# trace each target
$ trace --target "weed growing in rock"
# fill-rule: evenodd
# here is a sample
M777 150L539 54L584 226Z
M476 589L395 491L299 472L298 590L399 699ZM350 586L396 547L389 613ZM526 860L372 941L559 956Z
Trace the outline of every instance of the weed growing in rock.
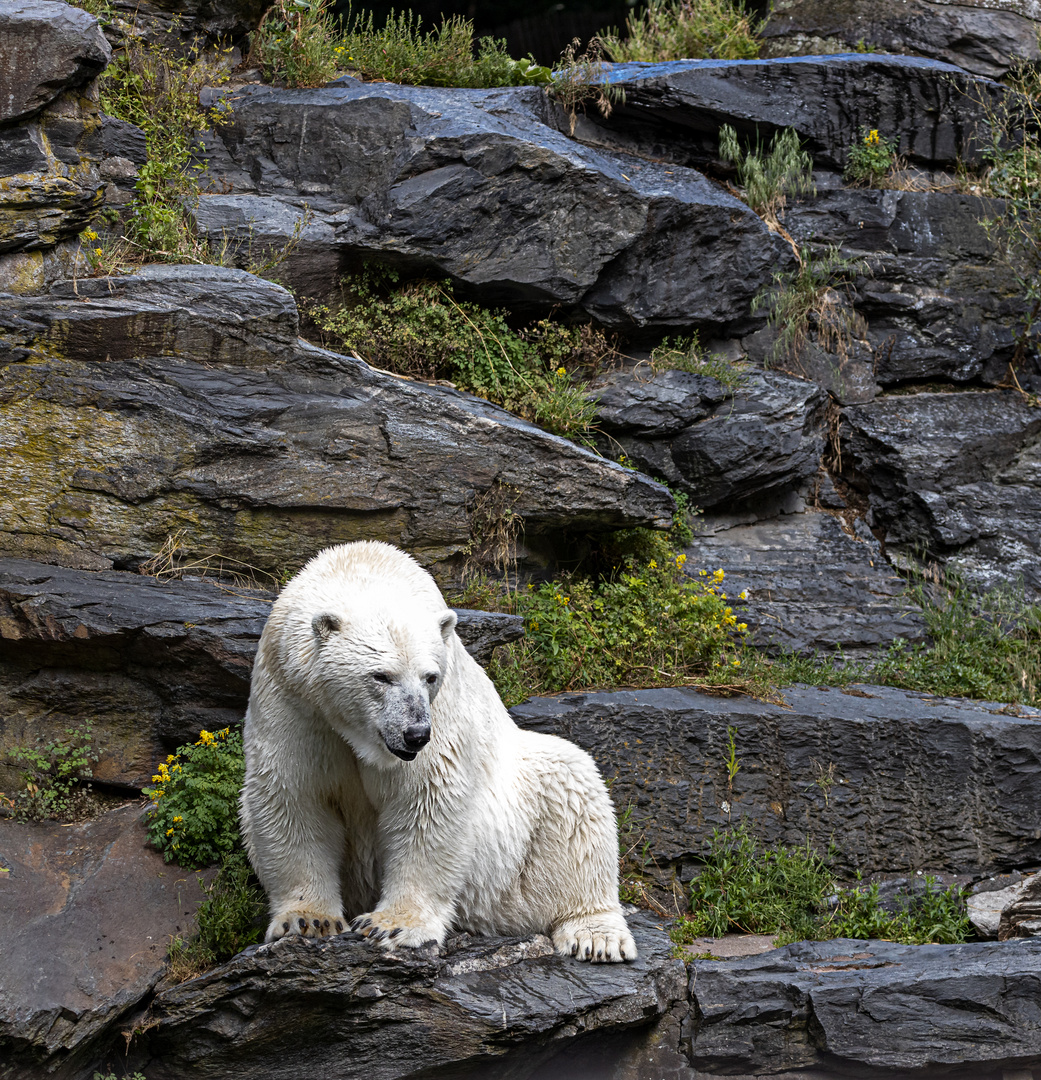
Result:
M355 16L342 40L347 66L358 70L363 77L413 85L478 88L526 85L547 85L551 79L550 70L530 58L515 60L508 55L505 40L484 37L475 43L472 21L457 15L446 18L432 31L423 33L419 16L407 10L397 14L392 11L381 30L375 28L372 12Z
M705 375L714 378L730 391L736 390L744 380L744 373L723 357L717 356L706 356L700 345L698 337L696 333L688 337L666 338L651 352L650 365L653 372L675 369L695 374Z
M587 105L593 105L604 118L610 117L614 105L623 103L625 99L624 89L608 83L604 66L602 44L596 36L590 40L585 51L580 53L581 41L577 36L565 49L560 60L552 71L552 84L548 91L549 95L561 104L569 115L570 134L574 136L579 108L584 111Z
M891 172L897 161L895 140L881 137L876 129L864 132L862 137L853 144L848 153L844 176L849 182L869 186L880 186L882 182Z
M10 763L22 770L25 787L14 794L10 805L17 820L63 819L77 816L89 801L93 764L100 758L93 745L93 724L88 721L81 726L66 728L62 736L50 739L39 738L33 746L14 746L7 752Z
M957 944L968 940L974 931L967 915L961 888L954 887L947 889L938 888L935 877L925 876L924 891L904 899L896 912L889 911L881 903L878 884L839 890L834 912L821 925L827 936L860 939L881 939L906 944L946 943Z
M719 136L721 158L735 165L738 182L744 192L745 200L754 212L775 225L784 209L789 195L816 194L816 189L812 179L813 156L803 149L797 132L790 128L776 132L768 150L757 137L755 148L741 148L735 129L723 124Z
M242 849L238 848L225 857L217 874L206 890L206 898L197 909L195 933L187 937L177 937L171 942L168 959L172 976L179 981L184 981L228 960L250 945L258 943L263 937L263 917L267 908L265 895Z
M323 0L278 0L266 13L252 36L250 58L262 68L267 78L282 81L288 86L302 88L323 86L334 78L338 70L347 67L351 59L345 47L337 21Z
M695 58L752 59L759 56L760 34L767 20L758 18L743 0L650 0L647 6L627 18L624 37L613 28L599 35L612 60L620 62L641 61L653 62Z
M225 729L214 733L203 730L195 743L181 747L159 766L151 788L144 788L144 794L156 803L148 815L148 837L167 862L175 861L188 869L219 863L241 845L238 824L238 800L244 777L244 758L241 732Z
M595 405L585 399L578 372L595 368L614 351L602 334L587 328L570 328L545 320L517 331L508 324L507 312L456 299L450 282L417 281L403 285L395 272L370 270L343 282L344 302L335 309L313 305L308 313L317 325L322 342L361 356L374 366L411 378L445 380L494 402L558 434L581 440L589 429L596 411Z

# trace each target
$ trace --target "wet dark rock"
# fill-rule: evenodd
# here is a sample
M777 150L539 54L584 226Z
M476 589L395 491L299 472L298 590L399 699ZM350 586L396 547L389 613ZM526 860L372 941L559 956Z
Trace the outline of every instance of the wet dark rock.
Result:
M610 447L620 447L633 464L688 494L693 504L700 507L730 506L753 497L797 486L817 472L824 443L820 427L826 397L814 383L776 372L747 371L739 387L720 402L714 379L708 381L708 391L702 383L687 383L678 372L643 383L633 376L612 383L605 426L611 433ZM674 429L687 418L681 430Z
M227 47L230 42L241 42L242 37L256 29L267 7L265 0L112 0L112 7L120 24L130 28L134 36L184 54L197 47L218 44Z
M912 559L930 555L956 568L971 582L988 588L1002 582L1025 589L1028 597L1041 596L1041 410L1019 395L1008 391L972 391L956 393L898 394L844 410L841 430L843 466L851 482L868 496L873 527L883 533L888 552Z
M560 305L580 308L609 326L683 327L701 323L719 325L747 321L750 301L785 247L744 204L695 171L584 147L548 125L553 108L539 89L458 90L361 83L347 78L335 86L309 91L250 86L229 95L233 119L210 138L206 179L216 193L202 197L195 214L202 235L258 245L283 245L298 227L300 244L285 264L285 275L306 295L330 295L341 273L373 257L413 271L447 276L489 301L504 300L532 312ZM305 203L310 216L300 230Z
M913 946L839 939L820 943L800 943L757 957L726 962L693 961L690 983L692 1011L683 1028L684 1046L698 1075L765 1075L820 1069L827 1075L898 1077L934 1075L952 1078L988 1077L1041 1064L1041 1030L1036 1003L1041 987L1041 941Z
M654 371L640 364L635 370L610 373L596 383L588 396L597 403L597 425L604 430L616 434L627 434L646 439L658 439L673 435L694 422L703 418L725 398L725 390L715 378L676 370Z
M1041 875L1035 874L1025 879L1001 911L997 935L999 940L1006 941L1015 938L1035 938L1041 936Z
M7 1080L90 1077L100 1063L99 1048L122 1043L129 1014L154 990L164 972L170 937L189 929L202 894L195 874L164 863L160 854L147 845L139 804L108 812L96 821L77 825L0 822L0 928L0 1076Z
M625 90L626 99L609 121L583 126L581 136L603 145L629 146L697 167L718 159L718 129L728 123L744 137L766 137L787 126L795 129L821 167L843 169L851 146L869 128L896 140L899 152L914 164L951 169L959 162L977 162L987 139L986 106L995 106L1006 92L999 84L973 77L954 65L910 57L850 54L759 60L684 60L658 64L636 63L611 65L607 80Z
M111 50L94 16L83 10L54 0L6 0L0 8L0 126L24 122L50 104L64 91L86 85L99 74L111 59Z
M8 362L0 374L0 406L12 446L0 465L15 508L0 530L0 556L26 557L89 569L135 569L177 534L185 558L219 555L278 578L330 543L363 538L388 540L408 549L447 583L472 547L470 513L475 498L496 489L525 524L522 560L547 560L565 532L669 524L673 500L661 486L472 396L387 375L359 361L291 341L296 315L288 292L235 271L182 267L148 271L136 282L92 280L83 303L70 301L68 290L4 305L4 337L10 361L32 356L35 363Z
M97 780L137 789L147 783L159 759L180 745L195 740L202 729L214 730L241 723L248 698L250 674L257 644L275 594L226 581L158 578L140 574L73 570L20 560L0 561L0 747L19 745L92 721L97 732L102 757L93 770ZM522 618L510 615L458 609L457 632L470 654L485 664L495 647L523 636Z
M135 1040L127 1063L155 1080L178 1080L187 1074L233 1078L293 1080L317 1075L380 1080L426 1076L526 1078L578 1040L618 1035L635 1041L686 994L684 966L670 955L670 940L654 919L643 914L629 917L640 954L634 964L592 965L554 956L547 937L486 939L458 936L440 951L432 946L387 958L351 934L316 942L288 939L252 948L201 978L161 991L150 1004L149 1016L158 1023Z
M845 514L808 510L800 499L788 512L755 521L754 515L704 515L695 521L695 541L685 549L688 571L724 569L724 586L738 616L752 628L752 642L772 652L783 650L811 656L817 653L840 653L848 659L868 659L898 638L913 642L923 639L924 625L920 608L906 597L906 583L889 567L878 542L861 519ZM737 598L747 592L746 602Z
M767 845L810 843L825 852L833 845L833 865L848 876L921 866L966 874L1001 867L1038 865L1041 855L1036 779L1041 766L1041 711L1021 708L1019 716L1002 713L997 706L866 685L845 689L787 688L783 705L742 698L713 697L684 689L657 689L535 698L510 710L520 726L569 738L591 753L609 782L616 807L632 806L632 837L648 849L660 869L691 865L714 829L748 817ZM726 770L729 730L733 729L740 768L730 786Z
M137 165L143 165L147 160L147 142L145 132L134 124L103 114L102 121L102 147L105 156L126 159Z
M867 47L890 53L913 53L954 64L971 72L992 78L1001 78L1019 61L1041 59L1037 37L1041 21L1041 8L1032 0L866 0L782 0L774 8L763 34L775 55L850 51Z
M940 378L960 382L980 380L992 383L1004 382L1023 314L1023 301L1008 268L1003 265L980 220L997 212L994 204L974 195L939 191L841 189L821 190L817 198L791 204L784 223L798 243L839 247L844 257L860 263L855 292L857 310L867 321L871 380L886 385ZM835 396L845 404L858 404L857 398L841 392Z

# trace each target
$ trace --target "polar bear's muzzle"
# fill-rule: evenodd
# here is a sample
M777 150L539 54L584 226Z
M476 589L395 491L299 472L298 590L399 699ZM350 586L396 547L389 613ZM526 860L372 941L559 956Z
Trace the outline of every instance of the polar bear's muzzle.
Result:
M391 752L400 759L406 761L412 761L430 740L431 730L429 719L424 718L413 720L400 734L400 745L397 745L397 739L392 740L385 737L384 741Z

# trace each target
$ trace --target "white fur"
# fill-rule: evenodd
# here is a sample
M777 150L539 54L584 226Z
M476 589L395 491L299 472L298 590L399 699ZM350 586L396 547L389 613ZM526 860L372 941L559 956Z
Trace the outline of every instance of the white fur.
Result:
M327 549L310 561L279 595L261 638L245 724L246 778L241 803L242 827L251 859L270 899L269 941L290 933L324 937L353 924L387 949L443 940L451 927L487 934L550 934L559 953L603 961L634 960L637 950L619 908L616 822L607 791L590 756L564 739L517 729L481 667L468 655L454 631L455 621L431 577L408 556L386 543L360 542ZM401 760L389 747L408 753L404 740L422 730L428 716L431 738L412 760Z

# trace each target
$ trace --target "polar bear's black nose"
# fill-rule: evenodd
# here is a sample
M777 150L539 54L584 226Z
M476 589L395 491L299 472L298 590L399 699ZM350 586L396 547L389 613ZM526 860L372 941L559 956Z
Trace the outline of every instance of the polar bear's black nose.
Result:
M404 730L402 736L405 748L411 751L417 751L421 749L429 742L431 731L429 723L422 722L412 724Z

